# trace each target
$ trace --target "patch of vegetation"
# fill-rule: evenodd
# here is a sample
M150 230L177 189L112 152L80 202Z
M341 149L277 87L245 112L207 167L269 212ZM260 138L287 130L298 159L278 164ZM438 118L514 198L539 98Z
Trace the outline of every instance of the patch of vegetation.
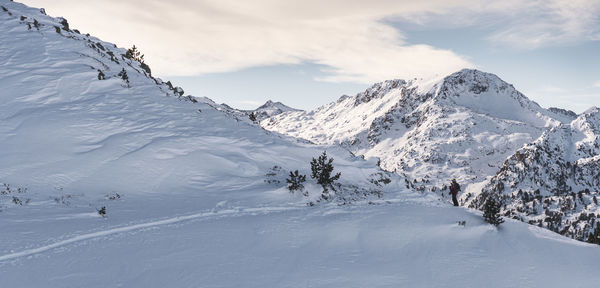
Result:
M293 171L295 172L290 171L289 178L285 179L288 184L288 190L292 193L295 191L302 191L304 196L308 196L308 192L304 191L304 186L303 184L306 180L306 175L299 174L298 170Z
M330 189L336 192L334 186L341 175L340 171L336 174L332 175L334 169L333 162L334 158L328 158L325 150L316 160L314 157L310 163L311 167L311 178L315 179L319 185L321 185L323 189L322 196L323 200L328 200L331 196L329 192Z

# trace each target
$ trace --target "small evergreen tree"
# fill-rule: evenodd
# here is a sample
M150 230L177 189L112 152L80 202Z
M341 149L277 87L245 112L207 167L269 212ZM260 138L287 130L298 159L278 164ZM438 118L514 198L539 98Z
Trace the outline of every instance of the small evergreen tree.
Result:
M334 183L340 178L341 174L339 172L333 176L332 175L334 168L332 163L334 159L332 158L328 158L325 150L322 155L317 159L313 158L311 162L311 177L317 180L317 183L321 185L323 188L322 198L326 200L329 198L328 192L330 187L335 192Z
M300 175L297 169L294 172L290 171L289 178L286 179L287 184L288 182L288 187L289 191L293 193L294 191L299 190L303 190L305 185L301 184L306 181L306 175Z
M135 45L133 45L133 47L128 49L125 55L126 58L140 62L144 62L144 55L139 51Z
M129 82L127 73L125 69L123 68L121 72L117 75L121 77L121 79L125 82L127 87L129 87Z
M135 45L132 45L134 46L126 51L125 57L132 60L137 61L140 63L140 67L146 71L147 73L151 75L151 71L149 66L145 63L144 56L145 55L141 53Z
M251 112L249 115L249 119L254 122L256 122L256 120L257 120L254 112Z
M98 80L104 80L105 78L105 74L100 70L98 70L99 74L98 72Z
M484 221L485 221L495 226L498 226L505 221L503 219L500 215L501 206L501 202L494 196L489 196L484 205L484 211L483 215Z
M106 207L104 206L102 207L101 208L97 210L99 215L101 215L103 217L107 216L106 215Z

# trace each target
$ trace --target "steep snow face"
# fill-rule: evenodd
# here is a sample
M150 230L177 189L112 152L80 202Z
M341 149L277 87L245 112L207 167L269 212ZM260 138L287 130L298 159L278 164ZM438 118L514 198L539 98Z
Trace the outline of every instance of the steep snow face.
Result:
M356 154L379 158L381 167L413 179L408 185L420 189L442 189L451 177L467 184L482 181L486 176L494 174L505 159L521 146L538 138L546 128L556 126L562 121L572 121L569 117L546 110L527 98L495 75L475 70L465 69L439 80L393 80L379 83L353 97L342 97L335 103L327 104L313 111L285 113L260 122L265 129L271 130L323 144L340 144Z
M475 70L466 69L453 74L445 78L441 86L439 94L444 98L446 97L458 105L468 108L476 113L488 115L494 118L509 120L532 124L537 127L548 127L556 125L558 119L562 122L567 122L573 119L565 115L553 112L542 108L536 103L530 100L518 91L511 85L503 81L496 75Z
M30 193L46 194L68 194L105 195L113 191L129 194L169 193L174 194L205 193L206 206L226 198L251 199L255 201L289 201L285 178L291 169L308 175L310 159L319 155L325 148L342 176L339 182L363 189L383 190L372 182L369 175L383 176L375 163L356 158L340 148L314 147L281 137L224 112L227 108L208 99L183 96L183 89L150 76L140 63L125 57L126 51L110 43L67 29L64 19L51 18L40 11L11 1L1 1L3 8L0 12L0 84L0 182L29 188ZM263 192L256 194L239 193L246 187L263 187ZM321 190L308 179L306 188L319 194ZM0 205L11 205L2 195ZM265 174L272 178L265 184Z
M490 195L500 195L506 205L504 209L505 215L542 226L580 240L588 240L589 235L598 227L595 223L600 211L598 204L600 185L600 108L591 108L569 124L563 124L547 131L533 143L526 145L506 160L499 172L484 185L481 193L469 193L462 196L471 207L481 208Z

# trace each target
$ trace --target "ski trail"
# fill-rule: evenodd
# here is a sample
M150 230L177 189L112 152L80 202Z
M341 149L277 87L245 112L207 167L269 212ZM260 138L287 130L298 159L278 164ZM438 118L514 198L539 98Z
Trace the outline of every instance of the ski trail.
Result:
M21 251L0 256L0 261L4 261L23 257L41 253L52 249L78 242L114 234L120 233L152 227L166 225L194 219L209 218L215 216L238 216L251 215L255 213L267 214L272 213L295 210L299 209L299 207L261 207L257 208L231 209L216 211L204 212L183 216L179 216L167 219L132 225L116 228L90 233L75 236L55 243L40 247Z

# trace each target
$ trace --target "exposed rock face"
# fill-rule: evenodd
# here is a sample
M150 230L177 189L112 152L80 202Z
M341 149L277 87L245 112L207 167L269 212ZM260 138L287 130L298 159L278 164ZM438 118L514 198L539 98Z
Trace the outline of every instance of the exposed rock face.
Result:
M569 124L563 124L550 129L534 142L526 145L506 160L499 171L483 188L480 194L466 194L462 197L472 208L481 208L490 195L500 195L504 205L504 215L544 227L579 240L588 240L589 235L597 228L596 217L600 216L600 209L598 205L598 191L600 191L600 109L594 108L583 113Z

